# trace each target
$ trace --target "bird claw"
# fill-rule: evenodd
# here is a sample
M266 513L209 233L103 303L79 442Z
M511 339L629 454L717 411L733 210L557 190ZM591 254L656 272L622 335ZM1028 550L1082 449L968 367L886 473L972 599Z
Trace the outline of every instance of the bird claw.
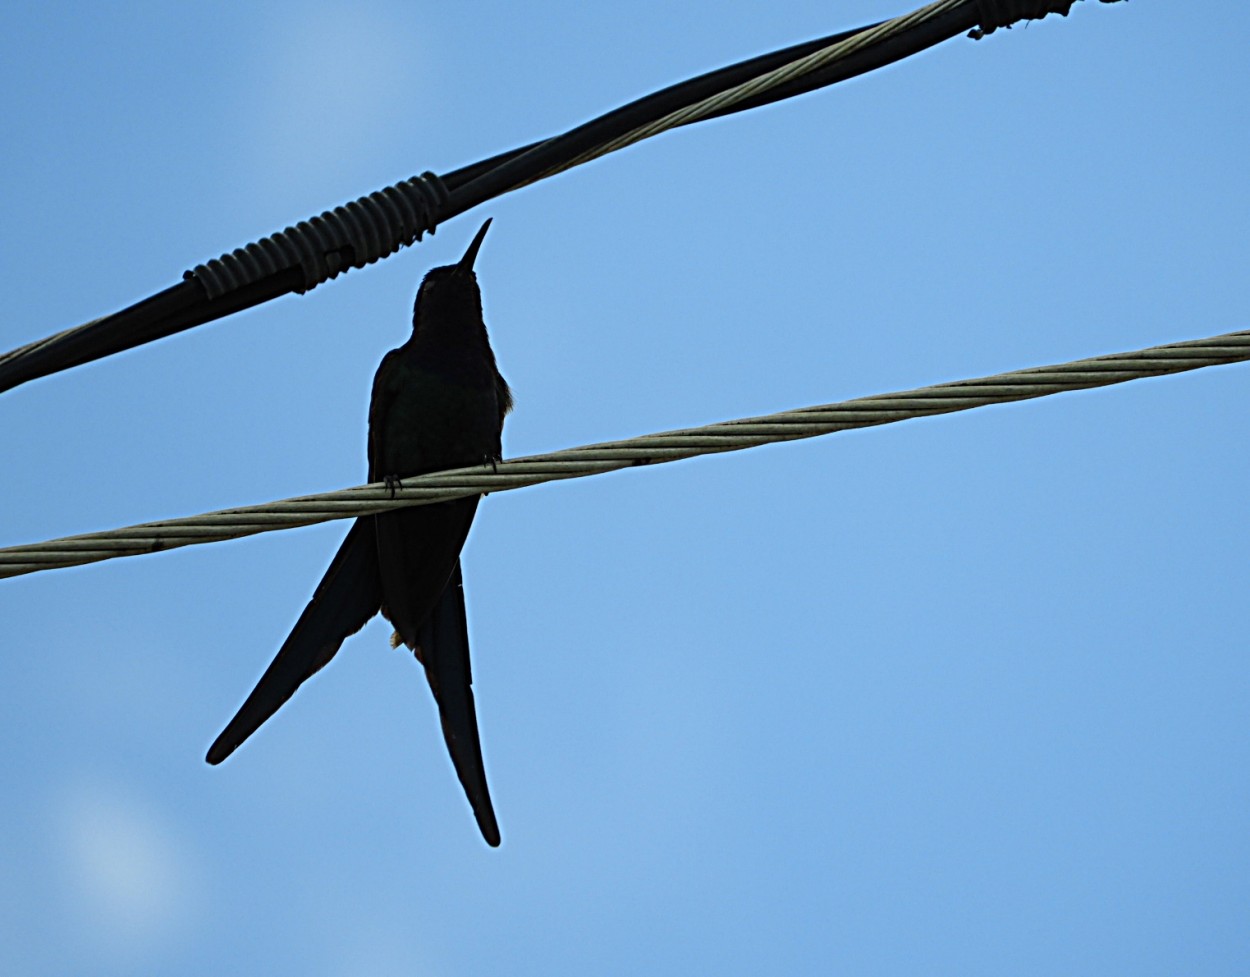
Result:
M489 464L492 469L492 473L497 473L498 469L497 465L500 459L494 455L487 455L483 457L482 465ZM483 496L489 495L489 492L482 492Z
M385 485L389 492L390 498L394 500L397 490L403 488L402 480L396 475L390 474L385 476L383 480Z

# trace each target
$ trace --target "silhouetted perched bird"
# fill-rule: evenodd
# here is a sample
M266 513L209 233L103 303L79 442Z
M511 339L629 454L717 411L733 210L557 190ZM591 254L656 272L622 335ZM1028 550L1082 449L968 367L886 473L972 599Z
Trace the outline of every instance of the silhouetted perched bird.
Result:
M357 518L295 627L258 684L206 755L209 763L219 764L332 658L345 638L359 630L379 610L393 625L392 647L405 644L422 664L439 709L443 731L451 757L486 842L497 847L500 837L485 778L472 692L467 631L459 556L479 501L477 496ZM483 319L480 290L472 266L488 228L487 219L458 264L432 269L423 280L415 302L412 337L385 356L374 378L369 415L369 482L374 482L499 460L503 419L513 403L509 389L497 368Z

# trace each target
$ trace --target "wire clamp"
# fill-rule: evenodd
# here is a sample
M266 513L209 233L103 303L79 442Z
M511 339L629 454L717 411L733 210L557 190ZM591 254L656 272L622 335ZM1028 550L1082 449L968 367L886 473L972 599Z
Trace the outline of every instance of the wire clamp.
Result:
M969 37L977 41L1001 27L1009 29L1016 22L1022 20L1038 20L1053 12L1066 17L1074 0L976 0L981 26L969 32Z

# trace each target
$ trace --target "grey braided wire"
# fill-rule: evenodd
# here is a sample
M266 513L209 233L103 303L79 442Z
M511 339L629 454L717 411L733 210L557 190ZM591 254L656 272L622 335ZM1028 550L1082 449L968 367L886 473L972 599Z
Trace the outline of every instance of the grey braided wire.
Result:
M323 494L0 549L0 578L238 537L483 493L505 491L540 483L855 429L1225 364L1250 360L1250 330L1201 339L818 406L520 458L487 466L434 473L406 480L393 493L381 482Z
M713 113L824 67L833 62L844 59L867 47L914 28L967 5L968 0L938 0L916 10L884 22L748 81L669 114L590 150L519 185L525 186L679 126L698 121ZM1066 16L1074 0L973 0L983 27L973 34L978 38L1020 19L1039 19L1052 12Z
M965 4L968 0L939 0L917 10L861 32L767 73L681 109L596 147L519 185L524 186L534 183L681 125L697 121L715 112L816 70L832 62L849 56L863 48L918 25Z

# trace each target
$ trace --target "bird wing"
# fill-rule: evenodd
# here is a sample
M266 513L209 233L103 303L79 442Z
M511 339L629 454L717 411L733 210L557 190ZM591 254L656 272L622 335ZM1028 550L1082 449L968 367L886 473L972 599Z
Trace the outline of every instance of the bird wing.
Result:
M400 638L424 665L426 678L438 708L444 737L455 769L487 843L498 847L500 834L487 787L471 683L469 643L459 556L479 499L475 497L378 514L375 518L384 615L393 623Z
M416 648L418 630L439 599L456 566L478 504L478 496L381 513L374 517L377 541L377 559L380 576L383 615L392 623L403 642L410 648Z
M498 847L501 839L487 784L476 717L469 657L469 647L463 585L460 565L458 560L452 574L437 603L420 628L418 635L419 656L424 660L426 676L438 706L443 733L454 766L470 803L483 836L489 845Z
M301 684L329 662L345 639L361 629L381 608L381 588L372 518L366 517L355 521L307 606L276 656L238 712L209 749L206 759L212 765L223 761L290 698Z
M398 367L402 354L403 346L388 352L383 358L375 374L371 392L368 420L368 438L367 442L368 478L370 483L388 476L406 474L399 472L385 472L377 470L384 455L383 446L384 425L383 421L396 393L388 381L391 372Z
M471 684L468 635L459 557L476 511L479 496L379 513L373 518L382 613L394 626L399 640L412 650L422 664L437 705L447 747L484 839L492 846L500 845L500 834L487 787ZM417 474L470 463L479 459L463 460L436 435L427 442L421 431L404 425L426 420L427 410L444 411L464 395L454 387L443 397L444 378L425 374L416 382L433 386L413 389L411 374L402 385L394 372L402 369L402 354L397 350L384 359L376 375L371 398L369 422L369 478L371 482L394 475ZM460 430L456 436L472 441L471 412L468 432ZM489 454L499 454L498 432ZM390 470L398 457L404 470ZM394 415L399 406L405 407L400 417Z

